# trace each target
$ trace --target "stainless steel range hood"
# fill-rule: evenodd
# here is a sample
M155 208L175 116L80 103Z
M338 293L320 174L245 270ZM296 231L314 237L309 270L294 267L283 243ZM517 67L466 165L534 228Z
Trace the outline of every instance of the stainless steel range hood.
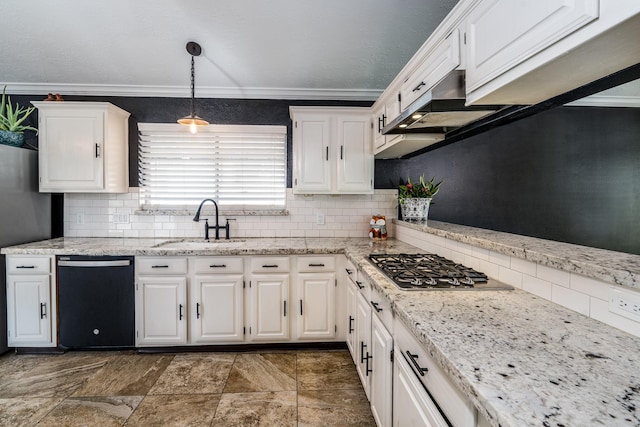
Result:
M450 131L490 115L503 107L493 105L471 106L465 106L465 81L464 70L454 70L444 78L430 90L416 100L395 119L382 129L382 134L433 133L440 133L445 134Z

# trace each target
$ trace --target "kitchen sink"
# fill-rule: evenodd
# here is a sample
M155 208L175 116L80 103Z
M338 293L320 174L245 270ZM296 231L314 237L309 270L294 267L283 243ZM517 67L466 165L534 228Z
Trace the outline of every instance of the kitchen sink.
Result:
M207 241L203 239L181 239L179 240L171 240L154 245L155 248L172 249L197 250L234 247L242 245L247 239L224 239L216 240L212 239Z

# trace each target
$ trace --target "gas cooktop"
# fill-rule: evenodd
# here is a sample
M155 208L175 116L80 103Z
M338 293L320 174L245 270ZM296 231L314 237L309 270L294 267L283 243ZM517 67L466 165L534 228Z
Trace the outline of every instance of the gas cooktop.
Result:
M512 287L488 278L485 274L435 254L425 253L421 254L370 254L368 259L399 287L404 290L502 290L513 289Z

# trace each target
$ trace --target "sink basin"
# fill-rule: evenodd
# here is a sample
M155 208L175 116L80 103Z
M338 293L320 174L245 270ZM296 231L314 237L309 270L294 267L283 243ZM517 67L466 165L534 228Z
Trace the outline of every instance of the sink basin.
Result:
M224 239L216 240L212 239L208 241L201 239L182 239L180 240L172 240L161 243L154 246L155 248L172 249L197 250L236 247L242 245L247 239Z

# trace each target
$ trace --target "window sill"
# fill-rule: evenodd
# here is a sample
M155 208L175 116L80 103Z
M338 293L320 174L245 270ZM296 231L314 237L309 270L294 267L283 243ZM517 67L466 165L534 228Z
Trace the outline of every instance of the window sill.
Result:
M289 216L289 211L286 209L260 210L255 210L227 209L221 208L219 211L219 215L227 217L234 216ZM189 209L164 209L160 208L158 209L143 209L135 211L135 215L144 216L194 216L197 208ZM213 214L213 210L208 209L202 211L208 215Z

